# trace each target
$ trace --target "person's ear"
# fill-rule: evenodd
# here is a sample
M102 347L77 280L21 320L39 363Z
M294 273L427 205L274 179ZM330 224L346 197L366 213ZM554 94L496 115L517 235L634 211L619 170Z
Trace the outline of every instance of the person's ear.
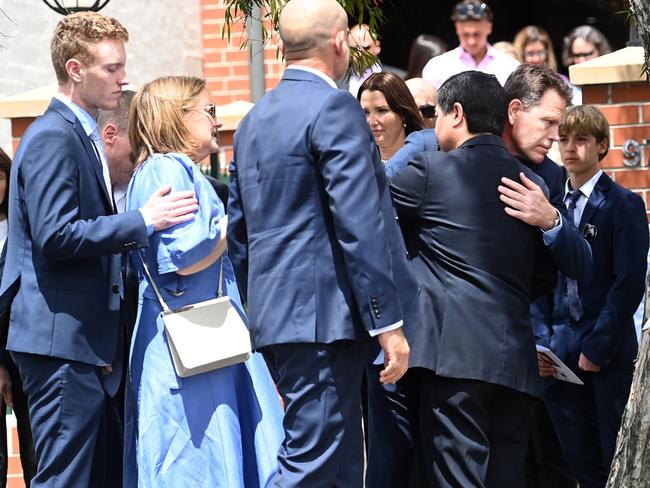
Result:
M516 122L517 118L522 111L524 111L523 103L518 99L512 99L508 105L507 111L508 119L510 125L514 126L515 122Z
M109 122L104 127L101 132L102 138L106 146L109 146L113 144L119 133L119 129L117 125Z
M456 102L453 107L452 109L454 116L453 123L453 127L457 128L458 127L462 125L464 121L464 109L462 105L460 103Z
M285 47L283 42L280 38L278 41L278 48L280 51L283 57L285 57Z
M334 41L335 46L337 54L344 52L345 48L346 45L347 47L347 39L348 35L347 31L343 30L340 30L336 35Z
M82 63L73 57L66 62L65 67L67 73L69 78L78 83L81 81L81 73L83 69Z
M606 138L604 139L598 143L598 154L601 155L606 154L609 148L609 140Z

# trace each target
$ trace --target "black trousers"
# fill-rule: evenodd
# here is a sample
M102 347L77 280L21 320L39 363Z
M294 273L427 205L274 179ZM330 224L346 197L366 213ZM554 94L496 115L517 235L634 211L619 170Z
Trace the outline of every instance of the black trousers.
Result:
M519 488L524 486L524 469L529 433L531 396L505 387L481 381L441 377L427 370L420 370L420 440L423 460L428 480L427 486L461 488L471 487L506 488Z
M20 452L20 457L25 485L29 488L31 480L36 473L36 460L29 418L27 398L22 388L22 383L17 368L7 354L8 363L5 366L9 373L12 385L13 408L16 418ZM3 400L0 405L0 488L5 488L7 479L8 469L8 454L7 437L6 414L6 405Z
M549 416L546 406L542 399L534 399L532 404L530 437L526 461L526 488L576 488L577 484L571 475L568 465L565 459L554 427Z

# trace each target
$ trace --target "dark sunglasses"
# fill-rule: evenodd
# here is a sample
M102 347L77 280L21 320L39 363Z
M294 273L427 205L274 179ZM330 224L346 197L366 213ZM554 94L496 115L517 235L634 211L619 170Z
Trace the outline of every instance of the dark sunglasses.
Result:
M418 108L423 118L425 118L429 119L434 118L437 116L436 111L436 107L432 105L428 104L418 107Z
M572 57L575 58L586 58L591 56L594 54L594 50L589 51L576 53L572 53Z
M469 3L460 3L455 6L453 20L460 21L469 19L474 20L481 20L485 19L489 20L489 7L484 3L479 4Z
M216 119L216 105L211 103L212 104L207 104L204 108L204 110L208 115L214 119Z

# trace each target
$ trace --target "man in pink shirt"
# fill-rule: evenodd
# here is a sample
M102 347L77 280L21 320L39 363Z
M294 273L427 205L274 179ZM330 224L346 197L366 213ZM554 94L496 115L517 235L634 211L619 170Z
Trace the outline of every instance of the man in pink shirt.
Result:
M445 80L453 75L464 71L475 70L495 75L502 86L510 74L517 66L519 62L513 58L496 50L486 40L491 33L493 16L490 6L477 0L463 0L455 6L451 19L454 23L460 44L457 48L435 57L430 60L423 69L422 77L438 89Z

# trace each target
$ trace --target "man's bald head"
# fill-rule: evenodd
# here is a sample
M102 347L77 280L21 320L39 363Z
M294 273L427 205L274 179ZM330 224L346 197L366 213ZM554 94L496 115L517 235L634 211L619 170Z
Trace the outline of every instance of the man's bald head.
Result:
M374 38L371 34L368 25L364 24L357 24L350 29L349 38L350 45L357 48L368 52L376 56L380 55L381 49L379 40Z
M347 29L347 16L344 10L336 0L290 0L284 7L280 16L279 26L280 36L283 43L284 55L287 61L298 60L311 57L323 49L330 40L340 31Z
M435 107L437 103L437 92L436 88L422 78L411 78L405 82L415 101L423 116L425 125L428 128L433 128L435 123L435 117L427 117L427 115L432 113L432 109L425 107Z

